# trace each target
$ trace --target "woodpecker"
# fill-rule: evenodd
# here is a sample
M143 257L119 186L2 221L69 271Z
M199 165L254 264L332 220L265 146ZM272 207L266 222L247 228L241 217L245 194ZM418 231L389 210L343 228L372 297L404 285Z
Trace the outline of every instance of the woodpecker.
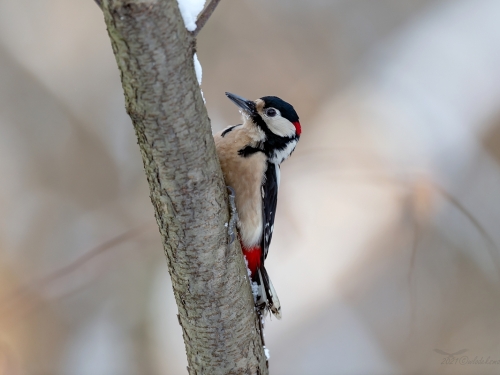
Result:
M292 105L275 96L266 96L254 101L226 92L226 96L239 107L242 117L242 124L230 126L213 136L226 184L234 189L236 209L238 214L237 224L238 237L251 274L252 284L258 288L254 293L257 308L272 312L279 320L281 317L281 308L278 298L264 266L272 237L277 204L277 197L280 180L280 164L293 153L301 134L301 127L298 116Z

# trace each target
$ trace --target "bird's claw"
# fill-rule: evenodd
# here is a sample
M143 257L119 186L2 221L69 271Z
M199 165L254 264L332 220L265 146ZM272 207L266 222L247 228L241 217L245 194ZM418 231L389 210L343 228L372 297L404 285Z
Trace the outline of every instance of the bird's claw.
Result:
M234 189L230 186L227 186L227 190L229 191L229 196L228 194L229 199L230 209L230 220L228 226L229 244L232 244L236 238L236 224L238 220L238 216L235 203L235 193Z

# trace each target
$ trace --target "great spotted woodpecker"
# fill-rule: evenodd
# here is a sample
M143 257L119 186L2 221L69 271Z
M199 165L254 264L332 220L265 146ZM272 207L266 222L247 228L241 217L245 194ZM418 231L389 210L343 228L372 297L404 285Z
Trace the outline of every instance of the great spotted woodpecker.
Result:
M298 116L292 105L275 96L266 96L253 101L226 92L227 97L239 107L242 114L242 124L228 127L214 136L218 156L220 161L226 184L234 189L236 196L235 200L238 217L237 225L240 243L250 271L252 282L257 284L256 306L261 309L270 310L277 318L281 318L281 308L278 298L264 266L272 237L277 203L277 197L280 180L280 164L293 153L301 133L301 127Z

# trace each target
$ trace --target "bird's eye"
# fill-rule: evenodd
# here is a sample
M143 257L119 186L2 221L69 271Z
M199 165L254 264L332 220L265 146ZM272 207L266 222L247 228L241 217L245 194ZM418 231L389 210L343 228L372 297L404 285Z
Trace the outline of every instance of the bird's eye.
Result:
M268 117L272 117L276 116L277 112L274 108L269 108L266 112L266 113Z

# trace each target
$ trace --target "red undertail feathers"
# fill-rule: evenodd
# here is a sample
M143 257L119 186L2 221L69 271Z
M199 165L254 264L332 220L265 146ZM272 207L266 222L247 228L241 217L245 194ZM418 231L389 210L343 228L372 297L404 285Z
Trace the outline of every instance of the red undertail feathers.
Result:
M250 248L246 248L242 245L242 250L248 264L248 268L249 268L252 274L252 278L254 276L258 268L260 267L261 263L261 250L260 246L258 246Z

